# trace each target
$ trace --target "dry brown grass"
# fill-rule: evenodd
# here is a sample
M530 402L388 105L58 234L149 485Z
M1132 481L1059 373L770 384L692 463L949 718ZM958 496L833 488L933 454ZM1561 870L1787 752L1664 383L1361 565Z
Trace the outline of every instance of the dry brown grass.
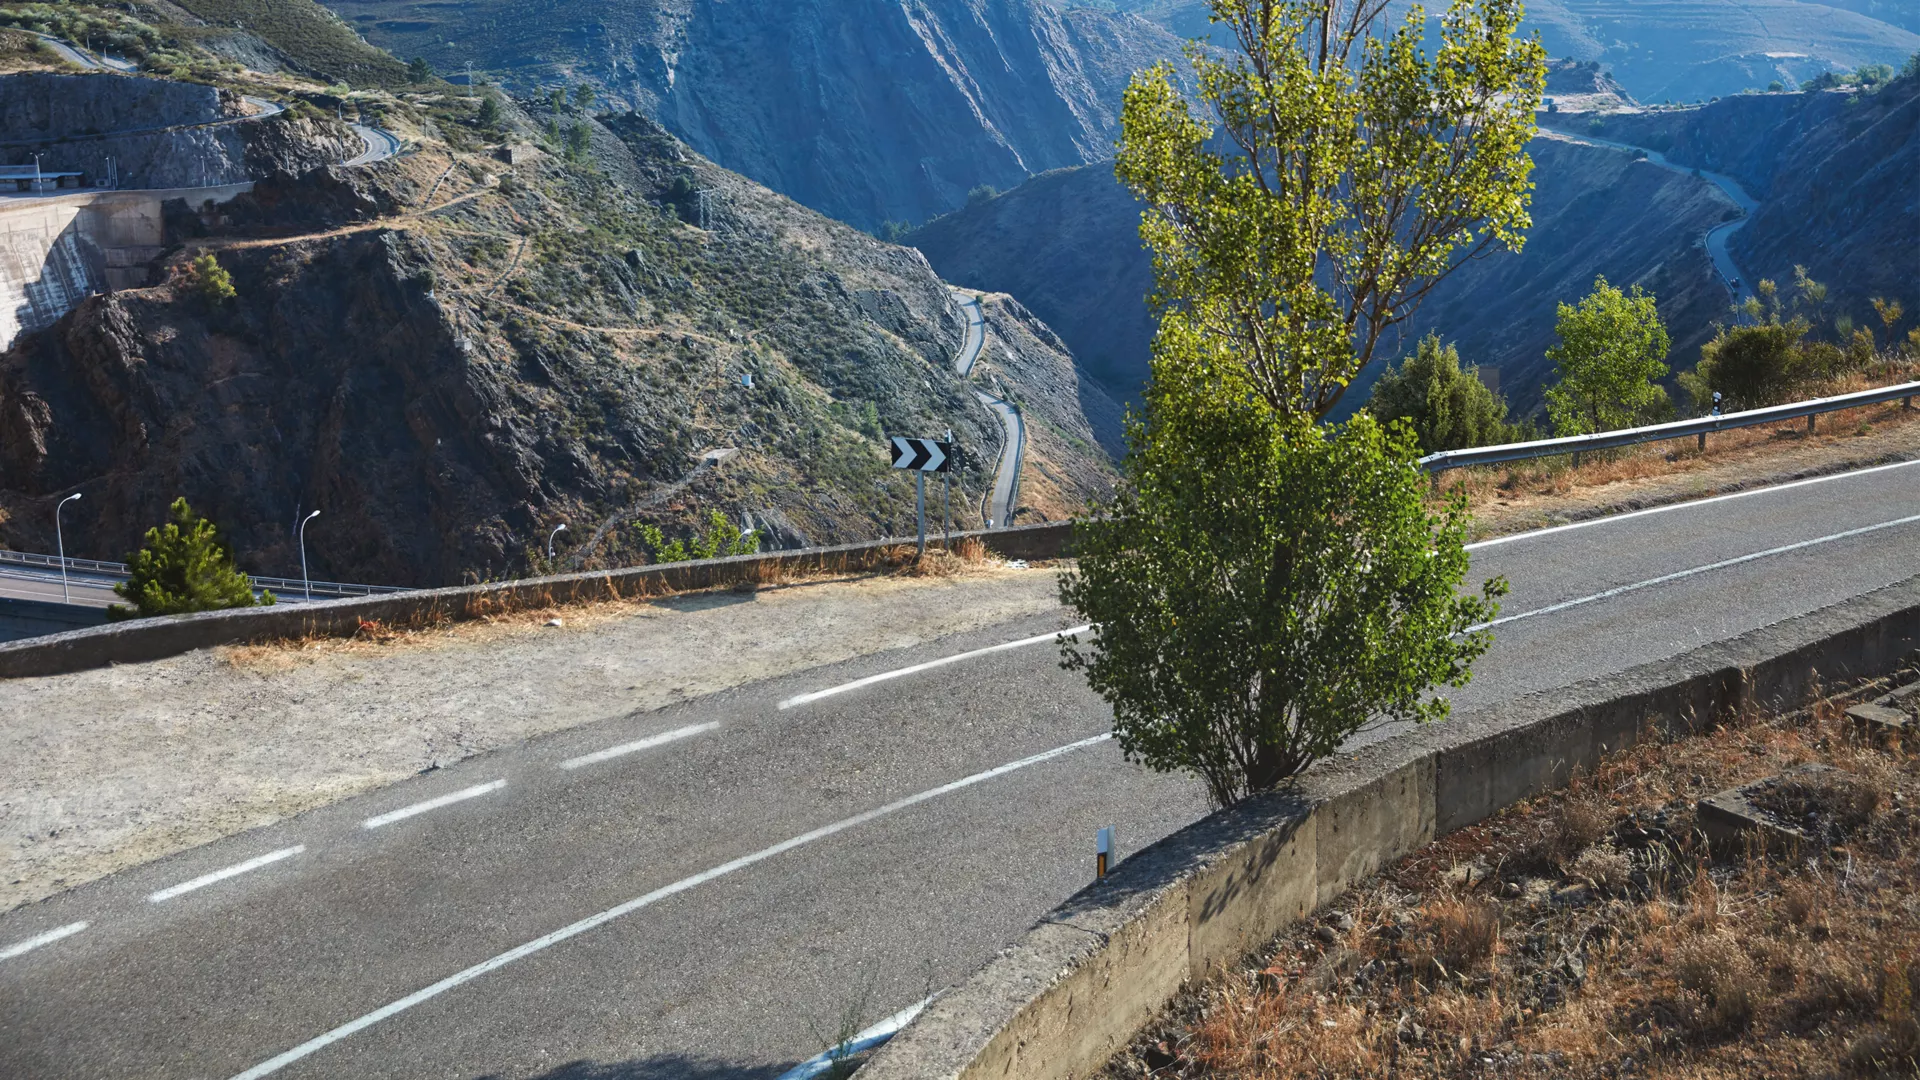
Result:
M1717 489L1833 464L1855 450L1866 450L1868 458L1909 452L1910 434L1920 430L1920 409L1906 410L1899 401L1819 416L1814 434L1808 435L1804 419L1713 434L1703 452L1692 438L1653 443L1586 457L1577 468L1567 456L1501 466L1450 471L1441 475L1442 492L1464 491L1476 517L1476 533L1486 536L1535 526L1573 509L1576 516L1606 508L1609 501L1625 506L1704 494ZM1920 378L1920 362L1891 360L1818 389L1809 396L1831 396Z
M1653 737L1611 759L1574 786L1441 839L1355 889L1314 924L1288 933L1239 972L1191 990L1105 1069L1106 1080L1143 1076L1245 1080L1389 1077L1685 1078L1691 1080L1915 1076L1920 1063L1914 1004L1920 976L1920 757L1909 747L1876 748L1862 741L1834 702L1795 715L1741 719L1704 734L1670 740ZM1791 864L1752 857L1715 863L1692 818L1698 798L1809 762L1826 762L1860 779L1809 795L1845 824L1833 842ZM1326 928L1351 919L1352 932L1336 936Z

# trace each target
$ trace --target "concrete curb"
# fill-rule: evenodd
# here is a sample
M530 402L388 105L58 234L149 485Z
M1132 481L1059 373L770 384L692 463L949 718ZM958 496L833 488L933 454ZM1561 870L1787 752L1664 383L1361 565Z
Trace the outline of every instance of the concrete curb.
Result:
M703 560L261 608L251 608L134 620L0 644L0 678L47 676L123 663L150 661L209 647L315 636L352 636L365 621L395 626L416 626L557 605L651 596L774 581L795 574L869 572L893 563L902 545L913 546L914 539L889 539L858 544ZM1071 521L954 534L956 539L979 538L991 554L1007 559L1043 560L1061 557L1071 545Z
M1472 824L1523 798L1563 786L1576 768L1591 769L1607 751L1630 745L1650 726L1689 731L1749 707L1794 708L1810 702L1821 684L1889 673L1920 644L1920 576L1693 652L1385 740L1313 768L1294 789L1223 810L1150 846L1059 906L975 975L938 999L856 1074L859 1080L1079 1080L1097 1071L1187 982L1229 965L1373 872L1445 833Z

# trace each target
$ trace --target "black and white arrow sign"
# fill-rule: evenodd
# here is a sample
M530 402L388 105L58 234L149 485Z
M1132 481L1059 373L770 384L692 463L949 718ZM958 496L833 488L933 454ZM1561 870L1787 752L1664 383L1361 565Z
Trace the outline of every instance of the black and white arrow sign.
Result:
M951 445L932 439L895 436L891 438L893 454L892 468L907 469L925 472L947 472L951 455Z

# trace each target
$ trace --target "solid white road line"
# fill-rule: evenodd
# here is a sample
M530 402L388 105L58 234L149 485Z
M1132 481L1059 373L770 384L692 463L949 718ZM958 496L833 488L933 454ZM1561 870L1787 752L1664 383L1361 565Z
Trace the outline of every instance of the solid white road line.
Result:
M1697 507L1708 504L1780 492L1802 487L1920 465L1920 459L1825 475L1802 480L1618 514L1557 526L1531 530L1464 545L1468 551L1641 517Z
M240 875L270 864L302 853L306 850L304 844L271 852L207 874L153 893L148 897L149 902L160 903L177 896L226 879Z
M710 722L676 729L635 741L619 745L562 762L558 767L570 770L655 747L709 731L719 726L718 722Z
M1485 629L1533 617L1552 613L1697 575L1761 559L1898 526L1920 522L1920 514L1906 517L1769 549L1613 588L1587 596L1496 619L1469 627L1469 631Z
M0 949L0 961L7 960L85 930L90 925L85 920L60 927L37 936Z
M486 794L504 787L506 782L502 779L485 784L478 785L396 810L367 819L363 823L364 829L373 829L450 804Z
M1058 640L1062 638L1091 630L1091 625L1082 625L1058 631L978 649L870 676L823 690L797 695L780 702L778 708L782 710L882 682L951 664L975 657Z
M762 861L929 800L1111 739L1109 733L1083 739L912 795L880 807L816 829L678 881L581 920L477 964L334 1029L235 1076L232 1080L257 1080L383 1020L488 973L667 898Z

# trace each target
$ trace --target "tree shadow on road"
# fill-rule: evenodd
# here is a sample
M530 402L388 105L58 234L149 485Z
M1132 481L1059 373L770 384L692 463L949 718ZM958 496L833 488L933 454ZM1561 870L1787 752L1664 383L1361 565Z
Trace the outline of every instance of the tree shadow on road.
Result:
M792 1068L795 1063L751 1066L717 1059L675 1054L664 1054L620 1062L575 1061L535 1075L530 1080L772 1080ZM506 1080L501 1074L490 1074L478 1080Z

